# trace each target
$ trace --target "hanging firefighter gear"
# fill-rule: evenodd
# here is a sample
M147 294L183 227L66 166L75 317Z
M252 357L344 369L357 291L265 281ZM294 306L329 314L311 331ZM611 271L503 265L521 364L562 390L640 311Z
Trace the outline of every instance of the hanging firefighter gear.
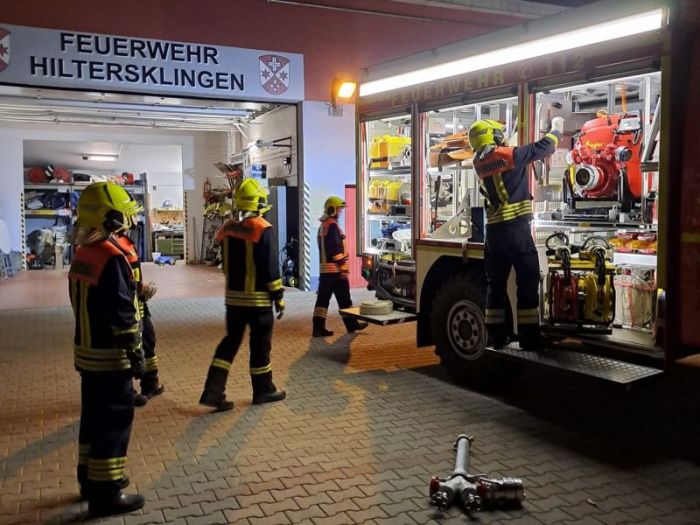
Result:
M83 212L82 227L87 229L83 239L96 239L78 247L72 262L69 274L69 293L75 319L74 350L74 363L81 376L81 411L77 475L83 497L88 500L89 512L95 516L130 512L144 506L144 498L140 495L126 495L120 490L128 484L124 471L134 412L134 394L132 377L139 377L146 370L140 338L140 319L135 281L131 267L110 233L110 228L120 228L116 220L120 216L123 223L130 221L136 207L125 208L121 202L113 203L109 198L116 193L102 185L97 190L91 186L85 189L78 206ZM94 208L91 215L85 212L90 206Z
M246 326L250 326L250 371L254 404L258 404L282 400L286 397L285 391L277 389L272 380L272 369L270 358L273 324L272 304L280 316L284 310L283 291L277 261L272 252L274 242L272 225L258 214L269 208L266 194L254 179L246 179L238 188L237 195L242 194L246 197L235 205L244 204L250 208L248 212L254 216L246 216L241 220L231 220L224 225L217 236L223 243L223 264L226 281L226 320L227 334L217 346L199 403L221 410L231 410L234 403L226 399L225 389L229 371L241 343Z
M142 323L142 343L146 364L146 371L140 380L141 386L141 393L136 395L135 400L136 407L146 405L149 399L164 392L164 385L159 382L158 375L158 357L155 352L156 340L156 335L147 302L150 297L154 288L152 284L144 284L139 255L132 240L127 235L119 235L116 239L117 244L126 257L131 267L137 287L137 291L139 311Z
M318 242L320 258L320 276L316 302L313 315L313 337L322 337L334 335L332 331L326 329L325 325L331 297L335 295L340 310L352 306L348 277L349 271L348 257L345 236L338 223L338 215L347 204L339 197L332 196L325 201L324 212L318 232ZM343 317L343 321L349 334L367 327L367 323L359 322L355 319Z
M487 293L485 317L493 345L498 348L507 344L510 330L506 317L507 283L511 268L515 268L517 289L517 310L519 342L521 349L538 350L544 346L540 330L539 299L539 284L540 276L538 255L530 230L532 215L531 196L529 191L528 164L545 158L553 153L562 135L563 119L558 117L553 120L553 129L537 142L519 147L509 147L505 144L503 127L500 123L488 119L474 122L469 130L469 139L477 154L474 158L474 167L480 180L480 190L486 201L486 216L485 267L487 279Z

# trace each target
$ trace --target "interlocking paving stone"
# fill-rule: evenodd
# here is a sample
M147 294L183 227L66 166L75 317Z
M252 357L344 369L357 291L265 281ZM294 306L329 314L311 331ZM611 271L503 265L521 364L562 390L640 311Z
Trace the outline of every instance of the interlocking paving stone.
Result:
M229 413L212 413L196 404L214 348L223 334L224 306L220 297L156 300L152 305L165 392L136 413L127 469L134 487L147 497L146 509L128 516L98 520L100 524L315 523L384 523L388 524L465 523L466 515L456 507L443 514L430 507L427 492L430 475L446 476L454 466L453 441L460 432L475 435L470 465L478 473L524 477L527 496L524 509L475 513L479 523L654 523L683 524L700 523L700 467L688 461L656 454L651 462L629 450L613 436L605 439L581 434L565 424L454 383L438 365L433 351L415 347L415 325L374 327L348 337L338 316L330 315L329 326L338 335L325 339L310 339L310 315L316 295L289 292L285 317L275 325L272 359L275 382L290 392L287 401L269 406L252 406L246 340L231 370L227 392L237 406ZM0 524L62 523L80 509L74 477L79 409L79 378L72 368L71 311L64 307L0 312L0 508ZM523 383L520 396L527 396L532 384ZM556 395L547 397L547 404L563 403ZM369 296L363 291L353 291L356 300Z
M199 517L189 517L186 519L187 525L228 525L229 522L223 513L218 511Z
M343 525L348 524L352 522L347 514L343 512L339 513L329 517L318 517L312 518L312 522L316 525Z
M386 518L387 516L386 512L378 506L374 506L358 511L351 511L347 512L347 513L351 520L351 523L363 523L368 520L376 519L381 518Z

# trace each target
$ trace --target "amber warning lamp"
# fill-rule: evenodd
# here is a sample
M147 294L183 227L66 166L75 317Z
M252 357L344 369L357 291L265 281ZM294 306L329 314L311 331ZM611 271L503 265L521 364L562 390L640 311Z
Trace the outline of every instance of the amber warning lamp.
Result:
M350 103L354 101L358 83L355 81L336 78L332 80L331 87L331 107L336 110L341 104Z

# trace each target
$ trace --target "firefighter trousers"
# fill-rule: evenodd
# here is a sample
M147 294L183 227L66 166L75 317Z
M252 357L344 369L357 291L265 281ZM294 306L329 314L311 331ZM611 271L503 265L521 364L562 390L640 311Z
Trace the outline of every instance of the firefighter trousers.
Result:
M529 220L522 218L486 227L485 256L485 265L487 281L486 314L486 322L493 339L504 338L509 334L511 327L507 326L506 305L508 300L507 291L507 284L511 268L516 270L518 332L521 345L537 344L540 338L539 295L540 272L538 254L531 233Z
M315 306L313 316L313 329L324 329L325 325L331 298L334 294L336 299L339 309L344 309L352 306L352 301L350 293L350 288L347 274L337 273L325 273L320 276ZM357 327L358 322L356 319L343 317L343 321L347 329L351 330Z
M256 308L236 306L226 306L226 323L227 333L216 348L215 354L209 369L205 386L205 391L216 397L224 393L230 368L242 342L246 326L250 327L249 343L250 347L250 371L253 396L269 392L274 392L276 388L272 381L272 369L270 359L272 335L274 319L271 307L261 308Z
M79 435L79 456L77 472L78 481L81 486L81 493L90 500L111 500L121 492L120 483L123 477L134 412L134 394L131 370L108 372L81 372L81 413Z
M156 335L155 330L148 307L144 305L145 306L142 321L142 344L146 361L146 371L140 381L142 393L146 394L150 391L156 388L159 382L158 377L158 357L155 350L156 346Z

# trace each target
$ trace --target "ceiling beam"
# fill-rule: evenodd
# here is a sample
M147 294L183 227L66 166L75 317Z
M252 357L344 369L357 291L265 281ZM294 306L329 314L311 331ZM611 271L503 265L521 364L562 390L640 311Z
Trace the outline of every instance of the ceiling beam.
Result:
M483 20L476 22L472 20L465 20L464 17L458 18L453 18L437 8L451 8L451 6L436 1L429 9L417 9L420 14L403 12L396 7L393 11L390 5L382 9L371 7L331 4L316 0L265 0L271 4L276 4L340 12L344 12L362 15L370 15L425 22L433 22L451 24L473 25L477 23L482 26L501 27L508 24L500 24L488 23ZM401 3L410 4L420 7L426 7L426 3L398 0ZM509 13L497 11L490 14L506 15ZM397 0L385 0L384 4L393 2ZM523 18L515 14L512 19ZM476 13L477 9L465 9ZM439 16L436 11L440 12L443 16ZM488 13L485 9L480 12Z
M488 13L493 14L500 14L522 18L538 18L551 15L566 9L565 7L533 1L521 0L389 0L394 2L411 4L428 7L435 7Z

